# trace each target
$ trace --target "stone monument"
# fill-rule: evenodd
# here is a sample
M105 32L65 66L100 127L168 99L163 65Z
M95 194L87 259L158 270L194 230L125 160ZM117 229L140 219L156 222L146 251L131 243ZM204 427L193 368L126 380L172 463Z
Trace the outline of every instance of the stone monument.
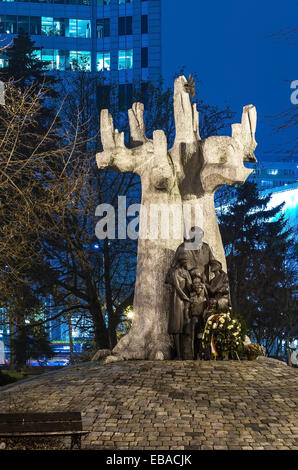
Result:
M174 91L174 109L176 132L174 146L169 150L165 133L159 129L154 132L152 141L147 138L143 119L144 105L136 102L129 111L130 135L131 139L129 149L124 145L124 134L114 129L112 118L107 109L101 112L101 136L103 151L97 154L97 164L99 169L109 168L121 172L132 172L140 175L142 187L142 207L140 217L140 237L138 243L137 269L134 302L134 319L131 331L114 347L113 354L128 359L142 359L161 360L170 358L171 343L168 328L171 304L171 294L169 285L165 283L178 246L183 242L183 231L179 240L172 235L166 239L149 237L148 226L161 225L161 221L149 212L151 204L181 207L182 224L189 228L196 225L194 216L198 207L201 212L201 226L204 231L204 242L210 249L215 260L221 262L221 271L226 272L226 261L214 207L214 193L220 186L228 184L244 183L252 171L244 166L244 161L255 162L254 151L256 147L255 135L257 115L253 105L244 106L241 123L232 125L232 137L216 136L201 140L199 132L199 115L195 104L192 104L187 88L188 82L183 75L175 80ZM185 206L190 206L193 210L183 210Z

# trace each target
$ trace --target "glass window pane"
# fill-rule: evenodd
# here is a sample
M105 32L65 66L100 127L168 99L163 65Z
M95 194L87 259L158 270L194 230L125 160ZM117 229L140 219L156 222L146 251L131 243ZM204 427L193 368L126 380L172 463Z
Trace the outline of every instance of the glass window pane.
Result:
M124 17L119 17L118 22L118 33L120 36L123 35L131 35L132 33L132 16L126 16Z
M133 67L133 50L131 49L127 49L129 50L119 50L118 57L118 68L119 70L128 69L132 69Z
M69 54L69 58L70 66L71 70L83 71L90 71L91 69L91 52L89 51L70 51Z
M41 34L44 35L49 36L54 35L53 18L51 17L41 17Z
M65 36L65 22L64 18L54 18L53 21L53 27L54 35L59 36Z
M119 106L120 110L126 110L131 107L132 103L133 93L133 85L131 84L122 84L124 85L119 85L119 93L118 97L119 101Z
M101 71L105 70L109 71L110 69L110 53L108 52L100 53L99 51L97 54L97 71Z
M148 48L142 48L141 51L141 67L143 68L147 68L148 66Z
M6 33L5 32L5 27L6 15L1 15L0 18L0 34Z
M12 15L6 15L5 28L6 33L9 34L17 34L17 17Z
M81 70L91 71L91 52L89 51L78 51L78 63Z
M40 35L41 33L41 18L37 16L31 16L30 19L30 34L33 35Z
M77 37L86 38L90 38L91 36L91 28L90 21L88 20L82 20L78 19L77 22L78 33Z
M75 19L69 19L69 25L68 32L67 36L72 37L77 37L77 20Z
M18 32L19 34L22 30L23 33L29 33L29 16L18 16Z
M0 69L8 66L8 60L4 53L2 51L0 58Z
M106 19L97 19L96 22L97 33L97 38L109 37L110 35L110 19L108 18L104 18Z
M51 70L54 68L54 51L51 49L42 49L41 54L41 58L43 62L48 62L47 67L50 71Z
M111 86L107 85L98 85L96 91L96 96L97 106L101 109L108 109L110 106L110 102Z
M142 15L141 18L141 33L144 34L148 33L148 15Z
M66 70L66 51L60 50L54 50L54 55L55 69L58 70Z
M41 50L39 49L37 49L33 51L33 57L39 60L41 60Z

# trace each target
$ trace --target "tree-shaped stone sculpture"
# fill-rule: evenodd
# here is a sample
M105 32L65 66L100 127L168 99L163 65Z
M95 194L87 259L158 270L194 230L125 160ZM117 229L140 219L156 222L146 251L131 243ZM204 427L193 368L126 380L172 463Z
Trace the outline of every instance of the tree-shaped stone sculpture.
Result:
M169 359L170 341L168 333L168 322L170 299L169 287L165 283L166 275L178 245L183 241L183 230L179 239L172 234L166 239L151 236L150 227L160 227L163 222L154 211L149 210L152 204L183 209L173 214L182 219L175 222L190 227L196 224L193 216L200 211L202 217L201 224L205 234L204 241L209 244L215 256L226 271L226 260L216 217L214 203L214 193L220 186L228 184L244 183L252 171L244 166L244 161L255 161L254 152L257 144L255 140L256 120L256 108L251 105L244 107L241 124L232 124L232 137L216 136L201 140L199 133L199 115L186 90L187 80L183 75L175 80L174 93L174 110L176 130L175 143L169 151L164 131L156 130L153 135L153 140L147 140L143 118L144 106L136 102L128 112L131 138L130 149L124 145L124 134L114 130L112 118L107 109L101 112L101 136L103 151L96 156L99 169L109 168L121 172L132 172L141 176L142 194L140 221L140 237L138 243L137 269L134 302L134 318L131 330L117 345L112 352L128 359ZM187 206L194 210L182 210Z

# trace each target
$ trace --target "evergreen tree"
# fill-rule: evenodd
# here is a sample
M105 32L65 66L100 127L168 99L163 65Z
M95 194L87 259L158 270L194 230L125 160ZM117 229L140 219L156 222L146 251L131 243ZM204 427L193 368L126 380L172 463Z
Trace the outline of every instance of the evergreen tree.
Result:
M47 73L49 62L39 60L36 51L41 48L36 47L34 41L32 41L27 33L23 33L22 29L17 38L14 38L12 46L3 51L8 60L8 65L1 70L0 75L0 79L5 82L12 80L14 81L14 85L22 91L33 83L39 87L48 88L50 97L57 97L56 93L53 87L58 80L51 74Z
M26 363L31 359L42 360L50 358L54 356L54 351L45 328L42 326L33 328L28 325L24 325L20 330L18 335L14 338L12 343L15 355L16 365L18 369L26 368Z
M47 312L43 304L42 299L38 290L33 288L28 285L19 283L19 285L15 284L14 298L10 298L9 307L11 315L10 330L11 342L10 340L11 352L14 356L15 363L18 369L26 367L26 363L30 358L34 359L47 358L52 357L54 353L46 331L43 322L46 317Z
M29 35L21 30L18 37L14 38L12 46L4 50L3 52L8 60L8 65L0 71L0 80L6 83L13 83L14 87L24 94L28 93L32 87L35 97L38 97L40 107L36 121L37 126L34 129L34 135L39 134L45 134L45 133L55 118L57 111L57 105L56 100L59 95L57 91L57 87L60 81L55 75L47 70L50 62L39 60L36 52L42 48L35 47L35 43L30 39Z
M261 196L255 183L248 182L237 188L235 199L226 212L220 215L220 225L224 244L226 251L233 309L243 315L255 340L265 345L268 353L272 352L277 339L281 337L286 326L284 321L287 304L287 290L291 281L288 269L287 257L292 244L290 231L287 227L287 221L282 211L284 203L272 208L268 208L272 195Z

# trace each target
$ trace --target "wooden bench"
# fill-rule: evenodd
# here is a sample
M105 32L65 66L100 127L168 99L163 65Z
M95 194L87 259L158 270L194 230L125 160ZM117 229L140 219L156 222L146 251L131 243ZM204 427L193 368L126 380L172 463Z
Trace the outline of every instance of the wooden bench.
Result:
M0 438L9 438L59 436L71 436L71 450L76 445L80 450L81 446L81 436L88 433L90 431L82 431L82 421L80 412L55 412L53 413L10 413L0 414Z

